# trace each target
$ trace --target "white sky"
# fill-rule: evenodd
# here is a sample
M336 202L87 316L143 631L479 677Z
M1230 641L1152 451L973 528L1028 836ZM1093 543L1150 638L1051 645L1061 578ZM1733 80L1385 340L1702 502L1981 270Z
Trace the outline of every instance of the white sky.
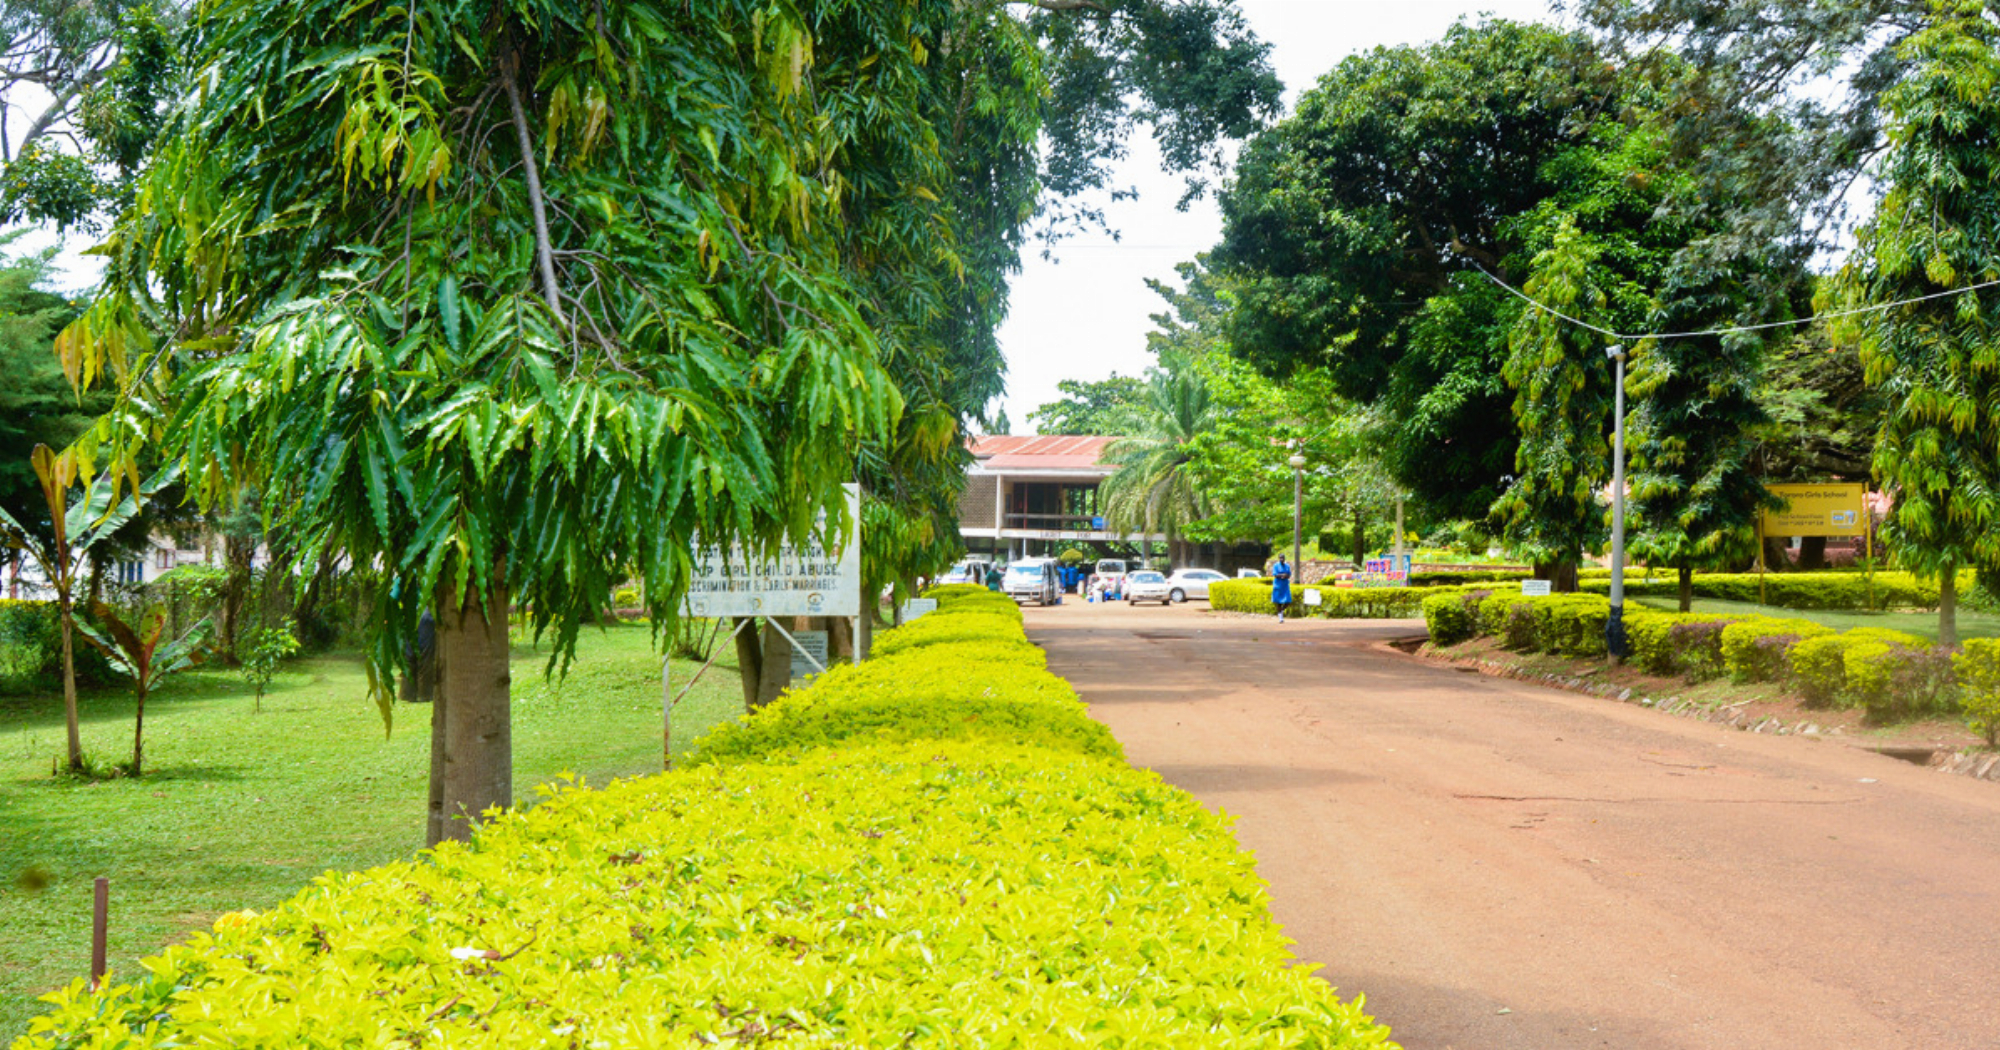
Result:
M1160 171L1158 155L1142 132L1111 185L1138 187L1140 199L1106 206L1107 221L1122 235L1118 243L1100 235L1065 242L1048 262L1032 249L1012 283L1010 314L999 335L1008 363L1007 392L1002 403L1016 433L1027 433L1027 413L1058 396L1055 385L1064 379L1099 380L1112 374L1137 375L1153 362L1144 345L1152 314L1165 310L1165 303L1143 284L1147 277L1175 282L1174 265L1214 246L1221 233L1221 218L1212 196L1177 213L1181 181ZM1259 37L1273 44L1272 63L1285 86L1287 107L1345 56L1377 46L1426 43L1438 39L1457 20L1486 13L1522 21L1555 21L1545 0L1368 0L1237 0Z

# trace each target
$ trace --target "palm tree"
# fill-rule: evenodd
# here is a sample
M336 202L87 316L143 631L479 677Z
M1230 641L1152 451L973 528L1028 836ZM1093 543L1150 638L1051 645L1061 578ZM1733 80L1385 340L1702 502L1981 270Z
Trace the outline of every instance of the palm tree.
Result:
M1110 528L1124 533L1164 533L1168 538L1170 558L1176 565L1182 564L1182 533L1192 523L1209 515L1208 498L1198 484L1193 466L1196 440L1216 427L1217 412L1204 379L1181 359L1163 356L1161 367L1149 370L1141 404L1140 434L1120 438L1106 449L1106 458L1118 468L1100 487L1104 515Z

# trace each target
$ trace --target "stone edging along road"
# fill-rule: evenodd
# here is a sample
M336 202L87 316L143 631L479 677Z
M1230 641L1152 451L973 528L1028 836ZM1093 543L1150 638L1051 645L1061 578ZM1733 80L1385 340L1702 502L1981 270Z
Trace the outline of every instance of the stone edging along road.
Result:
M1635 690L1610 683L1593 683L1581 677L1534 671L1479 657L1457 657L1435 652L1419 652L1407 647L1405 639L1382 646L1414 657L1425 662L1473 670L1483 675L1521 681L1655 709L1666 713L1756 733L1774 735L1796 735L1814 739L1834 739L1845 735L1838 726L1828 729L1808 720L1787 723L1774 716L1757 717L1741 710L1741 704L1712 706L1671 696L1660 698L1635 694ZM1916 754L1929 753L1921 762L1894 750L1851 745L1857 749L1927 766L1940 772L2000 782L2000 753L1958 753L1940 749L1916 749Z

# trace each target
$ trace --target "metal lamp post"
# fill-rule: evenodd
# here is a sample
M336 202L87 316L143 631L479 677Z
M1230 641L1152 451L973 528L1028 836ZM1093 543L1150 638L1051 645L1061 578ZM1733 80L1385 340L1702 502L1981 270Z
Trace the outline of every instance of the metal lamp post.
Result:
M1301 572L1302 526L1302 496L1303 468L1307 460L1301 453L1294 453L1289 457L1288 462L1295 472L1293 547L1293 571L1295 576Z
M1625 398L1624 385L1626 354L1623 346L1615 344L1606 348L1606 354L1614 363L1614 430L1612 558L1608 616L1605 631L1608 656L1614 665L1621 663L1629 651L1623 620L1625 541Z

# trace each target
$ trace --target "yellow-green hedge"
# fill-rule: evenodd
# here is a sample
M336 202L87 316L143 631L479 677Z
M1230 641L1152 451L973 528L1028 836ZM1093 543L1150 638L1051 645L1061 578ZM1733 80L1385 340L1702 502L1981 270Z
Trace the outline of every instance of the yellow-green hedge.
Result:
M776 1045L803 1047L1390 1047L1387 1030L1291 961L1249 857L1237 849L1225 821L1151 773L1131 769L1064 682L1046 672L1017 623L973 595L949 594L924 621L978 620L985 638L914 643L860 668L835 669L736 728L710 737L695 768L588 789L565 785L535 808L493 816L469 848L449 844L423 859L323 878L267 914L235 914L95 993L79 982L60 994L16 1050L68 1047L651 1046Z
M1423 617L1426 599L1442 593L1462 593L1472 590L1491 590L1490 583L1453 586L1385 588L1338 588L1328 584L1295 585L1292 590L1293 602L1287 609L1287 615L1297 617L1388 619ZM1209 589L1210 609L1270 614L1275 615L1276 609L1270 599L1272 582L1269 578L1245 579L1212 582ZM1321 604L1316 606L1305 605L1305 590L1319 591Z
M1696 573L1691 584L1694 597L1752 603L1761 603L1785 608L1815 610L1847 610L1905 608L1935 609L1941 600L1937 580L1921 581L1908 572L1890 571L1872 573L1872 582L1865 574L1842 571L1763 573L1754 573ZM1668 596L1678 593L1677 575L1669 574L1648 578L1628 570L1625 580L1626 593ZM1609 593L1609 570L1580 574L1579 587L1587 592ZM1966 600L1980 600L1975 574L1969 571L1959 575L1957 593Z
M2000 639L1978 639L1965 642L1962 653L1953 658L1954 671L1961 688L1961 701L1969 723L1974 730L1983 734L1989 746L2000 746Z

